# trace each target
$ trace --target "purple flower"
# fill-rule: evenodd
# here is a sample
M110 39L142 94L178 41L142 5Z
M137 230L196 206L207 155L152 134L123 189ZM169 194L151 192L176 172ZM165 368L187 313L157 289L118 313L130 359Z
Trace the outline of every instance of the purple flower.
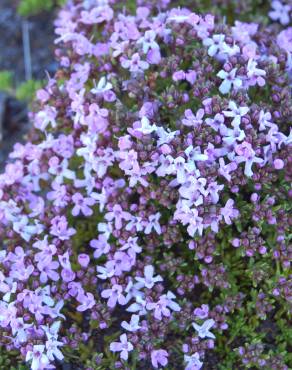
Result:
M278 46L289 53L292 53L292 27L288 27L279 33L277 37L277 42Z
M108 302L107 303L108 307L113 308L116 306L117 302L121 305L125 305L127 303L126 300L126 299L123 294L123 289L121 285L115 284L114 284L111 289L106 289L101 292L101 296L104 298L108 298Z
M131 70L129 71L135 73L141 72L145 72L143 71L149 68L149 64L145 61L141 60L140 56L138 53L134 53L131 59L127 59L123 57L121 59L121 64L123 68Z
M219 162L220 167L218 171L221 176L225 177L227 181L230 181L231 179L231 175L229 174L237 169L237 165L235 162L231 162L225 165L225 163L223 158L221 158L220 157Z
M75 193L72 197L72 201L73 201L75 205L72 210L72 214L73 216L77 216L81 213L83 213L84 216L90 216L93 214L93 210L88 206L92 206L95 204L95 200L89 197L85 198L79 193Z
M90 258L89 255L88 255L84 253L78 255L78 262L83 268L87 268L87 266L88 266L90 262Z
M182 122L185 126L192 127L197 127L203 123L203 119L205 112L203 108L202 108L197 111L196 115L190 110L192 109L187 109L184 114L185 114L185 118L181 120L183 121Z
M170 313L170 309L178 313L181 309L179 305L174 301L172 300L176 298L174 294L173 293L169 291L168 293L163 295L159 298L158 302L151 302L147 303L146 308L149 310L154 310L154 317L158 320L162 320L162 316L169 317L170 317L171 311Z
M69 195L67 194L67 190L65 185L62 185L55 181L53 181L51 186L52 186L53 191L48 192L47 195L47 199L54 202L52 203L57 207L62 207L60 208L66 207L69 201Z
M79 303L82 303L78 306L77 307L77 311L82 312L92 308L96 303L94 297L92 293L89 292L85 294L82 293L77 295L77 299Z
M130 323L125 322L127 321L122 321L121 325L124 329L129 331L131 332L135 332L141 328L139 325L140 316L138 315L133 314L131 317Z
M145 32L144 36L137 40L137 44L141 44L142 46L143 52L146 54L149 50L150 49L159 49L159 46L155 40L156 36L156 32L152 30L149 30Z
M61 134L55 141L53 146L53 150L54 150L56 154L58 154L64 158L66 158L68 159L72 157L74 153L74 140L72 135L69 135L67 136L63 134Z
M120 205L116 204L113 207L112 211L105 214L105 218L107 221L111 221L114 220L116 229L119 230L122 228L122 222L123 220L128 221L131 219L131 214L123 210Z
M94 239L90 241L90 246L93 248L95 248L94 254L94 258L98 258L104 254L107 254L110 250L110 246L108 243L106 236L102 234L101 233L98 237L98 239Z
M140 287L145 287L149 289L151 289L154 285L155 283L163 281L162 277L159 275L158 274L155 278L154 275L154 268L152 265L148 265L144 267L144 277L138 277L134 278L138 281Z
M45 283L50 279L53 281L58 281L59 277L59 274L54 270L58 269L59 265L60 264L56 261L52 261L49 263L44 264L41 262L39 262L37 266L40 272L41 272L40 277L40 281L41 283Z
M273 10L269 12L269 15L271 19L275 21L278 20L282 25L286 25L288 24L290 20L289 13L291 9L291 6L287 4L287 5L282 4L281 1L278 1L276 0L271 3Z
M64 182L64 178L72 180L74 180L76 176L75 172L69 169L68 168L69 164L68 159L64 158L62 162L60 162L59 158L54 156L50 158L49 163L49 167L48 172L53 175L55 175L55 181L61 184Z
M66 240L70 239L70 237L76 233L75 229L68 227L68 223L65 216L55 216L51 221L51 226L52 224L50 231L51 234L57 237L61 240Z
M209 306L205 304L202 304L202 306L198 308L197 307L194 311L194 316L195 314L198 318L203 319L207 318L208 316L209 310Z
M62 279L66 282L70 282L74 280L76 276L75 272L70 269L69 269L66 268L62 269L61 273Z
M132 261L130 255L126 253L121 251L116 251L118 252L115 252L112 262L114 267L115 275L117 276L121 276L124 271L130 271L132 265Z
M173 81L178 82L176 81L184 80L186 76L185 72L183 70L179 70L179 71L174 72L172 76Z
M184 356L184 360L187 364L187 367L186 365L185 370L198 370L202 368L203 364L204 363L200 361L200 358L199 353L196 352L190 356L186 355Z
M253 163L257 163L261 164L263 161L263 159L256 157L254 150L252 148L251 144L245 141L241 144L236 146L235 151L238 156L235 158L237 163L240 163L245 162L245 167L244 172L247 177L251 177L253 175L252 168Z
M132 238L134 237L129 237L125 244L119 249L122 250L130 250L134 252L135 253L141 253L142 249L137 243L138 237Z
M230 225L232 223L231 219L233 218L237 218L239 214L239 212L237 209L233 208L234 204L235 203L233 199L229 199L226 203L225 207L221 208L220 213L223 216L226 223L226 224Z
M257 84L261 87L265 85L265 80L262 76L266 76L266 72L264 70L257 68L257 62L252 59L249 59L247 66L247 71L248 83L250 86L254 86Z
M216 131L218 131L221 125L224 124L224 117L221 113L217 113L214 118L215 119L207 118L206 118L205 122L210 126Z
M122 334L120 337L120 342L112 342L110 345L110 350L113 352L121 352L120 354L120 358L126 361L128 360L128 355L134 348L132 344L127 340L127 336L126 334Z
M151 353L151 362L154 368L159 368L159 366L165 367L167 365L168 361L168 352L164 350L160 349L158 350L153 350Z
M57 359L60 361L64 359L64 356L58 347L64 345L64 343L56 340L55 338L51 338L46 341L46 346L47 356L50 361L55 361L53 360Z

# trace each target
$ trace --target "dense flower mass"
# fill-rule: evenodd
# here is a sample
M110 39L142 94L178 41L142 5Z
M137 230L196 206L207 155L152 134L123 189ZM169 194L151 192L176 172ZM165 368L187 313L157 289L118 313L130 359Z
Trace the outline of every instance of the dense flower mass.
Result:
M291 305L291 278L289 270L292 253L289 237L291 230L291 132L292 106L291 102L292 30L289 26L292 4L272 1L269 14L272 26L236 21L231 27L209 14L196 14L193 8L170 7L170 1L138 1L132 13L115 0L75 1L62 8L56 23L56 54L61 68L37 94L37 104L31 116L35 126L26 144L16 144L4 172L0 177L0 227L2 246L0 253L0 344L8 351L16 349L33 370L53 368L62 362L74 362L76 368L93 369L196 369L243 368L288 369L290 362L285 342L290 340L285 325ZM225 351L232 352L229 358L220 358L218 350ZM265 336L270 324L274 325L272 339Z

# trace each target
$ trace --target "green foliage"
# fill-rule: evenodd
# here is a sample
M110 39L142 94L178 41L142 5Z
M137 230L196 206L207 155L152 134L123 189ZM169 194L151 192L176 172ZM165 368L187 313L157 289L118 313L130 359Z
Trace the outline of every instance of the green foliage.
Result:
M18 355L18 352L14 351L12 351L8 352L4 351L0 348L0 370L29 370L29 367L26 365L20 363Z
M52 10L55 6L60 6L64 4L66 0L20 0L20 2L18 6L18 13L22 16L26 17L36 15L44 11L48 11Z
M33 100L34 97L37 90L40 89L43 84L42 81L36 80L29 80L21 84L17 87L15 95L16 95L16 98L20 100L29 102Z
M9 92L11 92L13 88L13 76L11 71L3 70L4 71L0 71L0 91Z

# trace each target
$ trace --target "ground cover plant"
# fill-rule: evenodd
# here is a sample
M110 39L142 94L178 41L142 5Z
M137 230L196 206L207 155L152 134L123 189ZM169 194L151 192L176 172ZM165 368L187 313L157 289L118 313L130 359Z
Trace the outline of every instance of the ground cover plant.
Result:
M292 365L290 350L292 335L289 325L291 310L291 151L291 87L292 49L291 4L275 1L268 5L266 16L257 23L236 21L232 23L210 13L199 13L195 2L143 1L124 3L117 1L76 1L63 7L56 22L56 54L60 67L55 76L51 76L46 87L38 90L31 118L35 124L26 144L16 144L4 172L0 177L0 232L2 244L0 254L0 338L3 369L14 368L48 369L71 364L74 369L278 369L289 369ZM253 6L259 2L246 2L246 6Z

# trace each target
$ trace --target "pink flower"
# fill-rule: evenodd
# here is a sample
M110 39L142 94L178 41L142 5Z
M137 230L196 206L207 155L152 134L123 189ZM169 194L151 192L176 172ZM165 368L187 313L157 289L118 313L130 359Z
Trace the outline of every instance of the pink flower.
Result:
M128 361L128 356L129 352L133 350L134 347L133 346L127 339L127 335L126 334L122 334L120 337L120 342L112 342L110 345L110 350L113 352L121 352L120 354L120 358L126 361L127 359Z
M168 361L168 352L164 350L160 349L161 350L153 350L151 353L151 361L154 368L159 368L159 366L165 367L167 365Z

